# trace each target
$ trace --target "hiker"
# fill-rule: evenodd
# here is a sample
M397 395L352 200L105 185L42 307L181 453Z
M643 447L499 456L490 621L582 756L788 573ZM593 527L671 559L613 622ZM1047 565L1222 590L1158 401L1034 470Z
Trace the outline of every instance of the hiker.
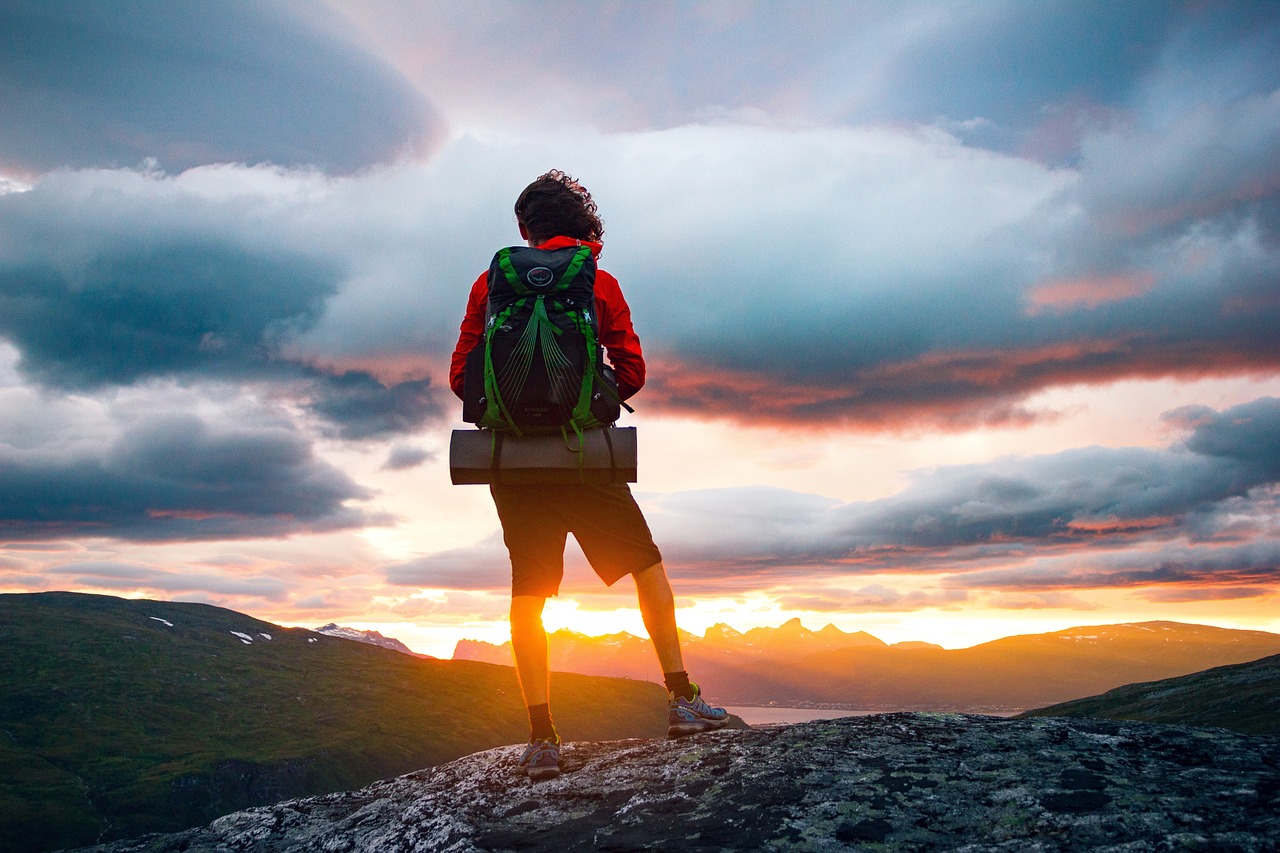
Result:
M547 597L559 594L567 533L572 533L595 571L608 586L630 573L635 581L640 612L662 667L668 692L669 736L675 737L722 728L729 720L725 709L708 706L684 669L676 623L673 594L646 520L625 483L604 485L572 484L490 485L512 566L511 635L517 672L530 723L530 742L518 763L532 780L559 776L560 740L550 714L548 640L541 618ZM587 247L593 259L601 253L603 226L590 193L569 175L553 169L535 180L519 196L514 207L520 235L531 248L551 251L571 247ZM594 298L598 337L616 378L617 396L624 400L637 392L645 382L645 365L628 306L615 278L602 270L595 271ZM474 281L451 364L450 381L454 393L463 398L467 356L477 346L483 346L489 295L489 272Z

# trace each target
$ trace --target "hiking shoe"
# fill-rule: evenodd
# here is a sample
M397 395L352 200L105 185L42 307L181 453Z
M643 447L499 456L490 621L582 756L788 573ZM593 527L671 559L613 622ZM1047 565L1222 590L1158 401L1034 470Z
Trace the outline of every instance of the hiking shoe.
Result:
M671 694L668 703L668 716L669 722L668 737L673 738L719 729L729 723L729 713L723 708L709 706L701 696L700 688L693 683L694 697L688 700Z
M519 765L530 779L536 781L554 778L560 775L561 771L558 763L561 741L558 735L553 738L539 738L530 742L519 761Z

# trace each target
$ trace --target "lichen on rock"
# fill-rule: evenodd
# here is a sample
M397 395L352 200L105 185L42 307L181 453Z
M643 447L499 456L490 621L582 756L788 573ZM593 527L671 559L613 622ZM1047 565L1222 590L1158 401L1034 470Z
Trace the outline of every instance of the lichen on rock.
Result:
M1280 738L1143 723L1046 718L1014 721L973 715L908 713L870 716L706 734L676 741L638 740L567 743L560 778L535 784L522 777L515 766L520 747L501 747L351 792L296 800L228 815L202 829L91 848L97 853L345 851L613 850L883 850L1047 851L1276 850L1280 832Z

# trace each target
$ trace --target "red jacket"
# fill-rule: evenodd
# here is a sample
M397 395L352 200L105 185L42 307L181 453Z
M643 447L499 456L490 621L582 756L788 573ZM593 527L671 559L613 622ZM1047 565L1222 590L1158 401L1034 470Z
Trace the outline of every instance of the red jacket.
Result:
M614 368L620 396L625 399L637 392L645 383L645 367L639 339L633 328L629 307L614 276L602 270L597 270L594 291L601 344L605 349L608 362ZM472 285L458 341L452 356L450 372L450 386L459 399L463 394L463 378L467 354L483 339L488 297L487 270ZM600 253L603 244L563 237L555 237L536 248L555 249L571 246L589 246L594 256Z

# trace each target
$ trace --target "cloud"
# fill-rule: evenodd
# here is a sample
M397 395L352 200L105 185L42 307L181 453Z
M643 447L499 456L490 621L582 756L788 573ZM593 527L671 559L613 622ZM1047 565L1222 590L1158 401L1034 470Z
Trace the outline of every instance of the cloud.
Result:
M436 589L487 590L509 590L511 581L510 560L499 536L495 535L473 548L453 549L390 565L384 569L387 582L394 585Z
M1093 308L1103 304L1141 296L1151 288L1155 281L1155 276L1149 272L1129 274L1121 274L1099 277L1062 280L1045 283L1037 286L1028 294L1029 310L1033 314L1045 311L1061 310L1080 305Z
M177 169L212 162L307 164L345 173L431 147L442 136L443 124L431 105L402 78L380 61L334 36L320 7L258 2L190 5L148 0L121 6L49 0L41 3L8 2L2 11L7 47L0 56L0 109L7 118L0 128L0 165L35 172L61 167L134 165L149 157Z
M1271 284L1280 273L1280 253L1268 246L1257 227L1259 212L1225 215L1215 209L1186 225L1193 231L1160 232L1138 240L1105 224L1102 201L1081 193L1093 172L1041 167L1022 159L974 150L944 133L874 129L778 131L739 127L692 127L644 135L644 158L617 160L599 191L610 234L626 235L621 247L608 249L603 263L619 273L653 363L650 382L635 404L652 410L754 423L864 429L966 429L981 425L1026 423L1039 416L1024 401L1044 388L1174 376L1188 379L1275 370L1278 360L1271 329L1280 323L1280 307ZM760 181L771 163L806 163L803 177ZM686 151L707 151L694 170ZM1125 157L1142 160L1139 139ZM606 192L625 201L610 209Z
M0 271L0 330L23 354L18 367L28 376L50 386L72 389L128 384L150 376L183 373L233 374L265 369L274 338L290 324L306 325L321 311L323 299L335 289L334 274L311 259L282 252L273 257L234 246L177 242L167 246L122 246L115 252L106 251L75 274L60 273L52 264L9 266Z
M1169 589L1158 588L1144 591L1141 596L1149 601L1163 603L1173 603L1236 600L1247 598L1262 598L1274 594L1275 589L1252 587L1190 587Z
M356 439L412 433L454 406L442 380L470 284L495 248L513 240L510 203L521 185L552 163L571 164L602 202L609 234L603 265L620 276L651 363L650 382L635 404L647 411L761 423L859 429L965 429L988 424L1024 424L1044 416L1025 401L1046 388L1135 378L1223 376L1274 370L1280 361L1272 339L1280 314L1271 284L1280 273L1280 248L1269 248L1251 212L1206 221L1192 233L1161 233L1138 240L1100 223L1103 202L1081 194L1092 173L1044 167L1018 157L975 149L936 129L704 126L610 136L582 133L519 145L460 137L427 164L403 163L339 180L310 171L217 166L176 174L124 171L58 173L38 181L30 191L0 196L0 239L14 250L0 266L1 333L19 347L26 376L59 387L106 387L156 375L271 378L341 437ZM806 173L777 181L769 164L803 162Z
M1040 456L1003 458L980 464L949 466L914 473L911 483L898 494L872 502L846 504L775 489L725 489L647 497L648 516L663 551L673 562L697 564L700 577L745 578L757 572L779 579L823 565L836 572L951 570L983 567L993 560L1023 560L1029 551L1104 549L1189 536L1199 540L1261 535L1237 526L1255 502L1263 512L1272 503L1266 489L1280 479L1275 443L1280 439L1280 398L1263 398L1219 413L1210 409L1179 410L1168 417L1196 425L1184 444L1166 449L1089 447Z
M962 603L970 590L999 591L993 606L1009 609L1094 606L1071 595L1072 590L1158 586L1188 589L1266 587L1280 585L1280 529L1274 524L1278 471L1271 450L1280 431L1280 399L1264 398L1220 412L1204 407L1178 409L1165 419L1188 430L1186 439L1164 450L1096 447L920 471L901 493L877 501L850 503L774 488L734 488L639 496L669 571L681 588L703 594L735 594L747 590L791 588L787 601L804 609L917 609ZM504 589L509 581L506 553L496 535L475 548L454 549L387 568L390 583L433 588ZM937 590L901 593L880 583L854 589L831 584L835 576L919 572L939 577Z
M990 606L998 609L1019 610L1057 609L1084 610L1100 610L1102 606L1066 592L1042 592L1027 594L1002 594L991 596L986 603Z
M972 572L949 579L945 585L968 589L995 589L1012 592L1062 591L1077 589L1128 589L1152 587L1184 590L1187 600L1209 600L1219 597L1215 590L1253 588L1262 593L1280 585L1280 539L1272 538L1248 544L1224 546L1171 543L1157 549L1133 549L1031 559L1020 565Z
M412 445L400 444L393 446L387 459L382 468L386 470L398 471L411 469L435 458L435 454L431 451Z
M20 451L0 443L0 536L15 541L61 539L72 536L150 541L277 537L293 533L335 530L385 523L386 519L346 505L372 496L339 470L315 458L304 440L284 428L211 428L196 416L157 417L129 425L112 442L95 450L59 455L43 450Z
M1083 589L1158 586L1270 586L1280 584L1280 528L1275 523L1280 398L1263 398L1219 412L1205 407L1178 409L1166 419L1189 430L1185 439L1165 449L1092 447L918 471L900 493L875 501L851 503L775 488L730 488L638 496L670 572L682 587L709 595L801 585L820 588L807 607L831 600L846 608L873 601L914 608L952 603L956 591L988 589L1018 595L1004 600L1005 607L1082 606L1076 602L1047 594ZM392 583L437 587L498 588L506 583L505 555L496 536L476 549L457 549L393 567L387 574ZM897 593L875 585L854 591L828 589L831 577L906 572L945 575L939 595L912 592L890 602Z
M882 584L872 584L856 589L847 589L831 586L807 588L803 591L779 595L776 600L776 605L785 610L826 611L834 612L885 611L903 612L932 608L953 608L968 601L970 597L966 591L957 589L933 590L915 590L903 593Z
M335 424L337 435L345 439L360 439L414 432L430 419L436 419L443 413L429 379L404 381L387 386L365 371L348 371L325 379L322 392L307 408Z
M278 169L226 167L191 171L179 176L130 171L61 173L43 179L32 191L0 197L0 238L16 247L0 261L0 334L18 348L20 375L48 387L80 392L132 385L154 377L271 382L329 425L330 431L345 439L364 439L415 431L440 414L437 391L426 378L380 379L361 369L330 369L283 351L286 344L315 326L340 288L351 259L317 242L305 220L314 215L317 198L340 206L334 184L313 172L288 173Z
M79 587L120 590L144 590L150 593L166 596L194 593L211 593L219 595L250 596L272 600L282 600L289 588L282 579L266 576L248 577L192 572L172 572L145 565L105 561L85 561L61 564L44 569L44 574L60 578L59 583L69 582Z
M576 122L612 133L664 129L713 120L816 124L945 124L964 128L975 143L1011 149L1045 121L1045 106L1080 100L1126 106L1138 97L1153 66L1164 63L1177 70L1203 71L1210 60L1175 47L1185 40L1216 56L1230 55L1234 44L1274 25L1275 15L1244 4L1219 4L1203 10L1149 0L1124 4L1082 3L953 5L932 2L870 3L824 2L795 7L782 27L766 6L698 2L657 8L575 2L557 3L558 15L578 22L571 30L558 27L540 9L494 0L470 3L464 17L445 7L423 6L410 13L394 2L333 2L368 43L467 126L524 127L546 121L537 104L520 95L527 86L552 99L574 99ZM497 38L504 28L535 34L518 64L494 63L467 47ZM1266 81L1265 63L1235 69Z
M508 589L502 589L499 594L493 595L482 592L451 592L438 598L410 597L391 606L387 612L391 618L403 620L429 620L436 624L459 624L480 621L506 621L509 608Z
M1233 407L1221 413L1204 406L1181 407L1163 415L1166 421L1191 428L1192 432L1186 443L1188 449L1200 455L1226 460L1234 460L1267 476L1280 478L1280 399L1267 397Z
M1271 90L1226 103L1200 103L1157 129L1114 128L1088 136L1082 143L1081 196L1091 213L1104 226L1132 236L1144 237L1227 215L1242 217L1257 215L1259 206L1280 193L1280 90ZM1273 241L1280 235L1269 228L1273 221L1265 216L1258 220Z

